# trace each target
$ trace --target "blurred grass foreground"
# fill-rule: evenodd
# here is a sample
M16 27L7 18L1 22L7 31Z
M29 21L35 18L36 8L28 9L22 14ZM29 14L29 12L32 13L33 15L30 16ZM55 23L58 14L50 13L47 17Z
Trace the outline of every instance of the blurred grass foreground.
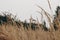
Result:
M46 22L44 21L43 24L41 24L37 21L37 23L33 23L33 21L35 21L35 20L33 20L32 18L30 19L30 23L27 23L26 21L25 22L23 22L19 20L16 20L16 17L12 17L11 13L10 12L1 12L3 15L0 15L0 40L60 40L60 7L58 6L56 11L56 14L54 18L53 23L49 22L50 23L50 26L51 28L50 29L46 28ZM46 15L48 18L49 19L48 15L46 14ZM7 15L6 13L8 13ZM45 12L46 13L46 12Z

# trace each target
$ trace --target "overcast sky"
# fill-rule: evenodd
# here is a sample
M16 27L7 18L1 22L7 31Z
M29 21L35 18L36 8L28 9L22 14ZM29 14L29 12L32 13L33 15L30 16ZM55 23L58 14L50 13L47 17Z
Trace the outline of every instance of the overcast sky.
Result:
M38 9L36 5L37 3L39 5L48 12L51 14L49 15L52 15L48 5L47 0L0 0L0 9L1 11L5 11L9 10L9 11L13 12L13 14L17 15L23 22L26 18L27 22L32 14L32 16L35 20L37 16L40 22L41 20L41 15L35 11L40 11L39 7ZM60 4L59 1L60 0L50 0L51 5L53 12L56 8L56 6Z

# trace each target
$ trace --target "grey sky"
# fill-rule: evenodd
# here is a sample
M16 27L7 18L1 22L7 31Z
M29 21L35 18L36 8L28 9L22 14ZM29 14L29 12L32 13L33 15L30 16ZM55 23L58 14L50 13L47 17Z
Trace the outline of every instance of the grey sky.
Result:
M1 11L5 11L10 10L12 12L14 13L12 14L15 14L23 21L26 19L28 22L31 15L32 15L32 16L35 20L37 15L38 18L40 22L41 20L41 15L35 11L39 11L41 9L37 8L36 4L40 5L40 6L48 12L51 14L49 15L52 15L48 5L47 0L0 0L0 9ZM60 0L50 0L52 8L52 10L55 10L56 8L56 6L60 4L59 1Z

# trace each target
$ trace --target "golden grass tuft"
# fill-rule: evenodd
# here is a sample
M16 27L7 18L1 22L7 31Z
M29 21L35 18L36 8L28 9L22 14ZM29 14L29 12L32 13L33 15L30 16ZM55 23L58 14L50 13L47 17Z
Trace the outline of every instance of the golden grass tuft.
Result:
M60 36L59 35L60 35L60 30L59 29L55 31L52 31L56 29L54 29L50 31L48 30L48 31L45 31L43 27L43 24L39 24L38 18L37 18L37 24L35 26L37 26L38 27L38 29L32 30L31 27L33 27L32 24L31 24L32 22L28 23L29 25L28 25L28 29L26 29L24 28L25 26L23 25L24 22L21 22L21 21L16 21L14 18L12 19L10 15L9 17L6 14L5 16L2 16L2 18L6 16L7 17L7 21L6 22L1 19L0 19L0 22L1 20L3 21L3 23L1 22L3 24L0 24L0 40L60 40ZM46 11L45 14L49 19L50 20L49 16L47 15ZM57 21L55 21L56 23L55 24L57 24ZM32 17L30 21L32 20ZM51 21L49 21L51 23ZM8 20L8 19L10 19ZM13 19L14 19L14 20ZM60 24L59 25L60 25Z
M37 17L37 23L33 23L32 15L30 19L30 23L22 22L19 19L17 22L16 17L11 17L11 14L9 12L2 12L3 15L0 15L0 40L60 40L60 22L59 19L60 17L58 17L58 15L56 16L56 18L53 20L53 23L51 23L51 18L53 18L48 14L48 12L45 11L42 7L39 6L39 5L37 5L44 12L44 15L47 17L50 25L50 29L47 29L45 24L40 24ZM51 10L51 6L50 6L49 0L47 0L50 8ZM41 13L43 19L43 13ZM5 13L8 13L8 14L5 14ZM39 12L40 13L40 12ZM60 16L60 15L59 16Z

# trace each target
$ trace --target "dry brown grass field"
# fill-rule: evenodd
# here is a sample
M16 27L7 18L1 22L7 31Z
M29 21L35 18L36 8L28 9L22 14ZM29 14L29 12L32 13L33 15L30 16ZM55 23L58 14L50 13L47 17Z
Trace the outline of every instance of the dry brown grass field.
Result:
M21 22L20 20L19 21L15 20L15 17L13 18L11 17L11 14L9 14L9 12L2 12L3 15L0 15L0 40L60 40L60 12L59 11L60 10L60 7L59 6L57 7L57 11L56 12L57 13L53 21L53 23L51 23L50 17L48 16L48 13L43 9L41 7L37 6L42 9L42 11L44 11L45 14L44 15L46 15L49 21L50 27L52 28L48 29L46 28L46 23L44 22L44 24L41 24L37 21L38 23L33 23L32 17L31 16L30 23L27 23L26 21L25 22ZM5 13L8 13L8 14L5 14ZM9 15L8 14L9 14Z

